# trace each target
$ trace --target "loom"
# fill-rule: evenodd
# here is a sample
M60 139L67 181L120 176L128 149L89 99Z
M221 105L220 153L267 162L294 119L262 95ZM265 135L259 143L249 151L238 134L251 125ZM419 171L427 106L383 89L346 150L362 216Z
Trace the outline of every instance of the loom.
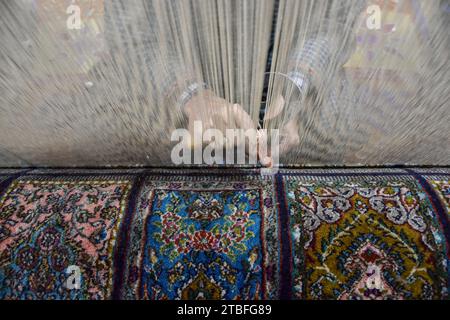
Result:
M449 65L448 13L445 9L445 1L290 1L185 1L177 2L155 1L79 1L79 28L69 26L76 12L67 11L70 1L61 2L21 0L2 2L1 7L1 90L0 145L2 166L170 166L171 131L187 125L178 104L198 91L197 86L206 87L230 104L239 104L249 116L255 127L281 129L281 146L280 165L346 165L445 165L449 163ZM375 18L371 10L376 5L380 19L371 27ZM285 104L281 113L278 101L281 96ZM235 119L231 119L228 128L236 127Z
M0 0L0 300L17 299L72 300L143 299L158 300L225 299L234 301L282 299L331 300L410 300L449 299L450 289L450 103L450 3L444 0ZM271 302L263 301L258 311L272 311ZM185 303L179 315L194 313ZM243 312L251 312L256 305L246 303Z

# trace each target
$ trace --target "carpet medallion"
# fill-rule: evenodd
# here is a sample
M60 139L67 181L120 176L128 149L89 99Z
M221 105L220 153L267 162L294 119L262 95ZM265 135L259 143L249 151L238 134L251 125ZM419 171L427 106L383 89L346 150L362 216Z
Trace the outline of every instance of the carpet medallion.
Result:
M242 176L238 179L214 177L191 178L185 177L178 181L147 180L143 186L131 228L130 250L128 254L124 298L159 299L259 299L276 297L277 292L278 262L278 249L277 217L274 208L273 183L269 180Z
M95 180L37 179L35 180L18 180L13 183L0 199L0 299L106 299L110 297L112 286L112 254L118 228L120 224L130 187L130 181L111 180ZM76 266L80 272L79 283L80 287L75 290L69 290L67 271L68 266Z
M445 237L427 194L413 177L392 175L381 178L367 177L320 177L313 180L309 177L287 177L285 183L290 221L293 264L293 296L300 299L439 299L447 297L448 276Z

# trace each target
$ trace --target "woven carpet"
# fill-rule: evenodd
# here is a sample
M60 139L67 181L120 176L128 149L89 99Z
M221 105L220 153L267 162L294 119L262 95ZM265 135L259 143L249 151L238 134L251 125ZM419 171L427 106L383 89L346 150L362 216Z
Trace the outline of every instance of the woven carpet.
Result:
M448 299L450 283L450 223L449 218L450 196L450 168L376 168L372 169L282 169L274 176L264 176L256 169L58 169L0 170L0 299L321 299ZM72 266L79 268L79 287L69 287Z

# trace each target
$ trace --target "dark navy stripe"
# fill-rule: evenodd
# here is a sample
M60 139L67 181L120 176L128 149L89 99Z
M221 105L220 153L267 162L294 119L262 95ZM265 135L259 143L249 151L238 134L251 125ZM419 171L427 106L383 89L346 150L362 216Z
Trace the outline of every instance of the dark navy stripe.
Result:
M28 169L12 174L7 174L5 175L9 177L0 183L0 197L2 196L5 191L6 193L6 191L12 182L17 179L22 175L27 173L30 169Z
M291 268L292 260L289 219L289 213L286 200L283 179L282 175L277 174L275 178L277 199L279 212L279 233L281 250L280 265L281 263L280 278L280 299L284 300L291 299L292 293L292 281Z
M116 239L116 247L114 251L113 280L113 286L111 298L115 300L120 300L125 276L125 268L127 261L127 252L130 234L130 229L138 199L139 193L146 177L139 175L132 185L127 203L126 211L121 224L120 231Z

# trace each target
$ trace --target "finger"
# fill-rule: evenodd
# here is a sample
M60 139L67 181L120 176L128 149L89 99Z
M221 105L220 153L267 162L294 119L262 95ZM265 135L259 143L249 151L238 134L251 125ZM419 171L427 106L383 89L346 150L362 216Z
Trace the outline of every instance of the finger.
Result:
M196 116L191 116L190 118L189 116L188 129L191 138L189 142L189 148L194 149L203 147L202 146L202 131L204 130L203 125L204 127L204 121ZM196 138L199 137L199 139Z
M262 130L258 130L258 146L257 150L258 154L258 158L262 166L268 167L272 167L273 163L272 156L271 158L270 153L268 149L268 141L266 131Z
M248 156L250 164L253 160L256 166L258 159L258 132L256 131L256 127L247 112L238 104L234 104L232 107L232 116L238 128L245 130L254 129L244 133L245 135L239 140L240 144L244 144L245 152ZM248 141L246 138L249 134ZM254 135L253 137L250 135Z
M256 127L254 123L248 113L238 104L234 104L233 107L233 115L239 128L246 129L256 129Z
M275 117L280 114L283 109L285 104L285 100L283 96L282 95L278 95L275 99L276 100L271 101L267 111L264 117L264 120L269 120Z
M293 149L297 147L300 143L300 138L298 134L294 133L291 133L288 135L283 136L280 145L280 153L282 154L286 154L288 151Z

